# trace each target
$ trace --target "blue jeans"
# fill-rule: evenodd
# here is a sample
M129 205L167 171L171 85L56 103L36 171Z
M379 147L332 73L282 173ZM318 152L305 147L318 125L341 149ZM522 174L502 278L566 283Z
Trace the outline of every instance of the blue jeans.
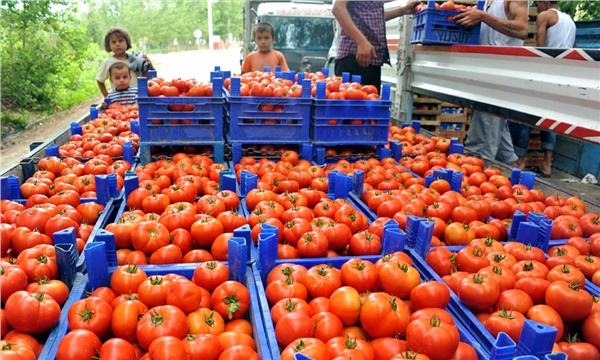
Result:
M512 123L510 127L511 135L515 152L519 157L523 157L527 155L527 149L529 141L531 128L528 126L516 123ZM542 130L540 134L540 138L542 143L542 151L553 151L555 146L556 140L556 133Z

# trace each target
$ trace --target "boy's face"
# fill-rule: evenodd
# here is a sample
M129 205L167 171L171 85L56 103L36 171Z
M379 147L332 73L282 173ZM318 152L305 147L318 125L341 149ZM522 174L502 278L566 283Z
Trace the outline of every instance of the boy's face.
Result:
M257 32L255 35L254 40L259 49L259 51L265 53L270 51L271 50L271 46L274 41L274 39L271 34L270 32L266 31L262 32Z
M110 36L110 38L109 43L111 51L116 55L121 55L125 53L127 49L127 42L125 38L119 35L115 34L114 34Z
M122 90L127 89L130 83L131 78L129 69L128 67L120 69L113 69L111 73L110 80L116 89Z

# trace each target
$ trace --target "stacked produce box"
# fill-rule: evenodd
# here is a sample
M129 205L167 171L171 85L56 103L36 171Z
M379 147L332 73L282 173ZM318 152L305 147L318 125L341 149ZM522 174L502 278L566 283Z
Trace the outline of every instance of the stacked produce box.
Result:
M217 77L213 77L213 96L149 96L142 118L139 162L126 169L114 157L97 155L79 164L59 157L44 158L30 179L2 179L2 291L3 351L20 350L50 359L80 359L99 355L100 359L130 358L275 359L334 359L340 357L383 359L426 357L433 359L511 359L525 356L552 359L599 357L597 298L600 294L600 220L579 197L539 191L531 173L516 171L508 174L469 154L451 153L450 140L438 137L427 138L415 128L389 126L389 95L385 88L371 96L352 82L319 74L301 74L298 98L275 98L242 93L244 79L232 77L222 85L230 94L215 100ZM109 170L115 170L113 191L100 175L95 185L106 183L105 195L88 193L68 172ZM20 303L42 301L54 302L48 324L28 323L39 316L21 316ZM49 288L35 299L27 292L58 277L66 284L58 291ZM286 149L248 157L243 147L261 143ZM241 150L228 162L218 148L228 142ZM82 194L96 200L107 197L104 208L87 209ZM183 138L185 126L194 129L197 140ZM6 274L22 277L17 288ZM43 345L25 333L42 334ZM93 129L84 127L73 145ZM263 73L253 77L267 76L272 84L277 76ZM338 147L349 149L335 153L325 151ZM194 111L177 110L192 103ZM402 156L391 156L394 148L402 151ZM84 266L78 267L77 246ZM201 153L204 146L212 147L210 154ZM51 265L63 258L68 265ZM7 263L17 254L16 265ZM275 106L284 106L281 117ZM189 83L187 94L197 85Z

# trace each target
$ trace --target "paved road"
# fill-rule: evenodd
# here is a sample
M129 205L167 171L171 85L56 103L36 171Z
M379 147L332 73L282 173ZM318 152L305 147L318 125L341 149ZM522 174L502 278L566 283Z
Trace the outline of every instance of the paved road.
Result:
M210 72L213 71L215 66L220 66L222 70L229 70L233 73L239 73L240 69L239 57L240 51L240 47L230 47L230 49L209 51L210 50L200 50L161 54L149 55L158 71L158 75L166 80L179 78L186 79L192 78L204 82L208 82L210 78Z

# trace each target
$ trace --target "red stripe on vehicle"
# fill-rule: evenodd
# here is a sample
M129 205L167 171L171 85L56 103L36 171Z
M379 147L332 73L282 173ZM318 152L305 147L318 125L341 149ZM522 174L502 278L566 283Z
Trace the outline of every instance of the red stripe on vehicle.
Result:
M495 46L480 46L458 45L452 45L450 46L415 46L415 51L443 51L467 53L484 54L489 54L511 56L538 57L536 58L545 57L551 57L543 53L535 50L535 48L517 47Z
M573 136L579 138L583 138L600 137L600 131L595 130L578 126L569 133L569 136Z
M537 122L536 125L540 127L549 129L555 122L556 124L556 120L549 119L545 118L543 118Z
M560 133L565 133L571 126L571 124L567 123L562 123L562 122L560 123L552 129L554 131Z

